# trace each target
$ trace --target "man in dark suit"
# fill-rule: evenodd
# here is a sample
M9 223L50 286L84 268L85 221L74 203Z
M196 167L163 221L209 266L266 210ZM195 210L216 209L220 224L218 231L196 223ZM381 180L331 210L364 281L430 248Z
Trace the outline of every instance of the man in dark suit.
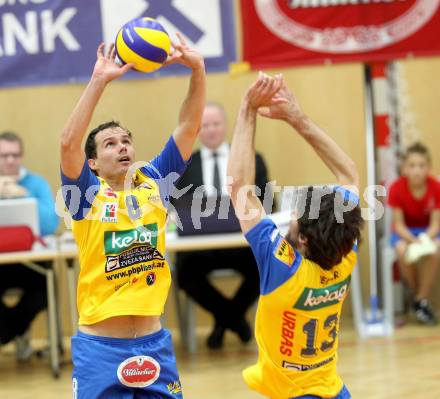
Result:
M212 314L215 320L215 325L207 341L208 348L217 349L222 347L225 330L230 329L238 335L242 342L248 342L252 336L250 327L245 317L245 313L259 296L259 277L253 254L249 248L214 250L178 253L176 261L178 284L191 298ZM192 155L192 160L177 185L178 190L192 185L190 189L185 195L193 195L197 189L203 186L204 196L227 195L226 180L226 174L229 152L229 145L225 142L227 127L226 115L222 106L214 103L210 103L205 106L199 138L201 143L201 149ZM227 298L212 285L207 277L212 270L230 268L239 272L243 278L242 284L232 298ZM261 190L260 200L263 201L266 185L268 181L267 170L262 157L256 154L256 184ZM174 200L174 205L178 212L179 206L179 200ZM271 200L270 204L268 212L270 213L272 206Z

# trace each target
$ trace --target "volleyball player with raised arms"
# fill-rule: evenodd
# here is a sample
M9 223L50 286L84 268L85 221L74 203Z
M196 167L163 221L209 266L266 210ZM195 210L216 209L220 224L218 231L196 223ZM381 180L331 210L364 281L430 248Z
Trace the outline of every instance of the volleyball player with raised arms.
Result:
M192 50L179 35L180 43L173 45L176 51L168 58L168 63L177 62L189 67L192 71L188 94L181 107L177 126L160 154L149 163L144 163L139 169L129 168L134 164L135 154L132 133L115 122L107 122L92 130L87 139L84 152L82 143L97 104L107 85L128 71L133 65L119 66L115 61L114 46L104 56L103 45L98 48L97 59L91 79L68 120L61 136L61 174L66 203L72 216L73 233L79 249L80 269L78 288L79 330L72 339L73 377L74 399L115 398L181 398L182 395L170 333L161 327L160 319L171 283L170 271L165 258L165 238L164 229L172 182L166 178L171 173L180 175L184 170L192 152L200 125L205 101L205 73L203 56ZM146 134L158 134L148 131L148 110L142 117L146 123ZM80 192L79 200L74 192Z
M242 101L234 132L227 173L232 177L231 197L242 228L256 258L260 276L260 297L257 311L255 333L259 351L258 362L244 371L243 376L249 387L272 399L303 399L320 398L349 399L350 395L336 370L339 324L342 306L348 290L351 274L356 262L357 241L360 236L362 221L358 197L354 192L358 184L358 176L355 164L331 138L305 115L280 76L273 78L261 73L258 79L247 91ZM304 207L302 215L293 213L287 235L283 237L273 222L265 216L264 210L254 193L255 163L255 137L257 113L265 117L285 121L301 135L335 175L338 186L319 191L310 190L302 200ZM292 163L292 168L302 169L310 166ZM294 154L297 149L292 147L288 150Z

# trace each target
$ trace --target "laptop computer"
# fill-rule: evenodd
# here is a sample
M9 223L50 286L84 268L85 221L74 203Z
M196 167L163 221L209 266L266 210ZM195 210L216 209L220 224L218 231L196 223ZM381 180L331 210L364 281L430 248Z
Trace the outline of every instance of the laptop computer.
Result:
M0 199L0 226L11 226L24 225L28 226L32 229L34 236L40 236L39 220L37 200L34 198L18 198L16 199Z
M179 236L188 236L210 234L215 234L237 232L241 231L239 222L236 216L229 196L213 197L193 197L193 195L188 195L175 200L174 204L177 214L176 218L177 232Z

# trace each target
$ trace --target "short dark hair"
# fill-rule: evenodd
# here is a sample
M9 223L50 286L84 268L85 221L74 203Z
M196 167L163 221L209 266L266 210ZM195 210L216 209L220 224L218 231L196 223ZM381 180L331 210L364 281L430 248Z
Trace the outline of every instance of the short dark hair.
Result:
M343 222L338 222L337 208L335 211L335 204L343 204L347 207L347 200L344 200L340 191L331 190L332 192L325 194L320 197L319 214L315 215L311 214L314 210L312 204L312 199L313 191L317 188L309 187L306 193L304 214L298 219L298 233L307 238L307 243L305 257L316 263L323 269L328 270L341 262L343 258L352 250L355 243L360 241L361 236L360 232L363 222L359 205L356 205L353 209L342 212Z
M23 147L23 142L21 138L17 133L10 131L5 131L1 133L0 134L0 140L8 141L11 142L15 142L19 143L21 153L23 153L24 145Z
M425 156L429 163L431 161L431 157L429 149L423 144L420 142L415 142L415 143L411 145L407 148L403 157L404 160L408 160L406 159L412 154L418 154L424 156Z
M130 131L124 127L117 121L109 121L101 124L92 130L88 135L85 145L85 153L87 159L92 159L96 158L97 154L97 150L95 136L100 132L107 129L112 128L120 128L126 131L129 136L132 137L132 135Z

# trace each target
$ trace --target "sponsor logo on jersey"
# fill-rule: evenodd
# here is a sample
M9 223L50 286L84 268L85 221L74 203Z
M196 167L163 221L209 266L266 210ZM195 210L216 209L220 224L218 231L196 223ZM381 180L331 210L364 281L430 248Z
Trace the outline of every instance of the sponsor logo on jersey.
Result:
M144 272L153 270L159 268L165 268L165 261L161 261L157 262L155 261L145 265L144 264L140 265L132 266L126 270L118 271L114 273L106 275L106 279L109 281L114 281L119 279L128 277L129 279L131 275L137 274L138 275ZM136 281L132 281L133 284Z
M154 247L157 247L157 233L158 229L156 223L142 226L135 229L119 231L108 231L104 233L104 241L105 255L117 255L136 245L142 244Z
M335 359L334 355L329 358L324 360L321 362L313 364L304 364L292 363L285 361L283 361L283 367L287 369L298 371L307 371L319 368L331 362Z
M156 280L156 274L153 272L152 272L148 274L146 278L146 282L148 286L150 286L154 284Z
M177 394L182 392L180 381L175 381L166 385L170 394Z
M127 280L122 283L115 285L115 291L117 291L124 286L128 284L129 285L131 285L135 283L139 280L137 277L135 277L131 280Z
M286 239L281 239L280 242L275 250L274 254L276 258L285 264L290 267L293 263L295 259L295 253L293 247L288 243Z
M343 301L347 294L350 282L350 276L342 282L323 288L305 288L295 305L294 308L304 310L314 310L333 305Z
M108 202L103 204L103 210L101 220L103 222L117 223L117 216L118 204L116 203L108 203Z
M144 388L151 385L159 378L160 372L160 365L156 360L148 356L135 356L127 359L119 365L117 372L118 380L124 385L130 387Z
M116 256L111 255L107 256L106 267L105 272L111 272L115 270L144 263L146 263L157 260L162 261L165 259L160 252L155 248L146 245L132 248Z
M115 198L117 198L117 196L115 192L110 188L106 188L104 191L104 195L108 197Z
M150 263L152 268L159 267L157 263L165 263L163 262L154 262L157 261L164 261L164 258L160 252L155 248L147 246L139 246L124 252L117 256L107 256L106 266L105 269L106 273L112 272L116 270L124 268L141 264Z

